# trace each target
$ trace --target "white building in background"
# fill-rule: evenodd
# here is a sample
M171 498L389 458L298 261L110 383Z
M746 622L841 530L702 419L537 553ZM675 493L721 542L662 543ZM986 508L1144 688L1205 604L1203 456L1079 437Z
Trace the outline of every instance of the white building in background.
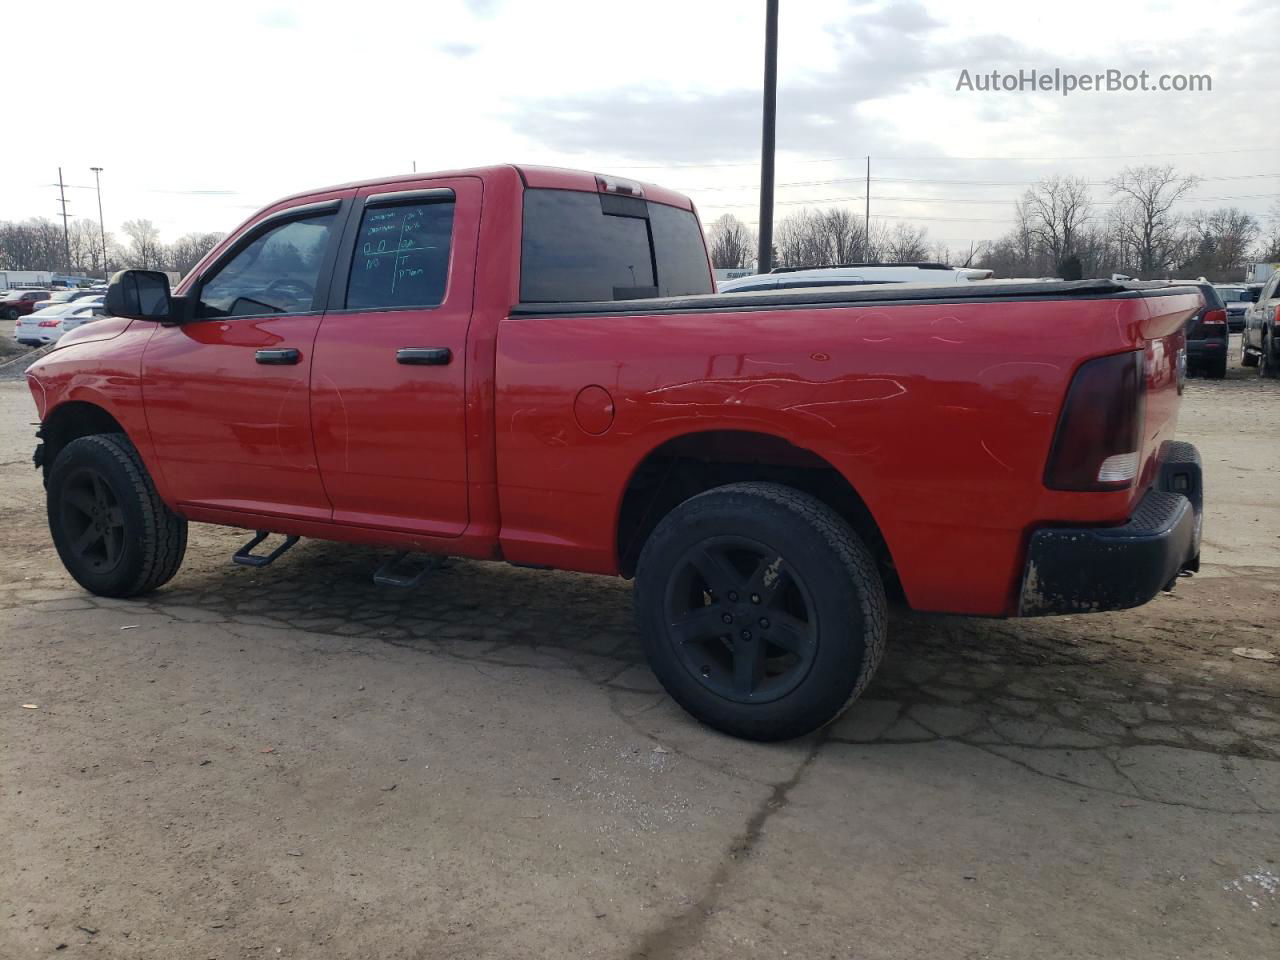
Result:
M50 271L0 271L0 290L17 289L44 289L49 287L53 284L54 273Z

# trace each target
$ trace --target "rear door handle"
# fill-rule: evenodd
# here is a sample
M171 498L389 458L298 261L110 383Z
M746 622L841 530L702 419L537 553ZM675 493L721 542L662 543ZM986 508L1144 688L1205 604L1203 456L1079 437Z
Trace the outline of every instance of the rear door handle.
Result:
M452 356L450 348L436 347L416 347L414 348L402 348L397 351L396 357L397 363L409 365L448 365L451 361Z
M255 356L256 363L271 365L290 365L297 364L301 357L299 350L292 348L284 348L282 349L261 349L256 351Z

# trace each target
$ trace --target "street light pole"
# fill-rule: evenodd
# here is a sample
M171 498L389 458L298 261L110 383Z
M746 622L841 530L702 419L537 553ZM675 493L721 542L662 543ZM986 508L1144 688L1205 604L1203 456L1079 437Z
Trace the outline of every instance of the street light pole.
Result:
M101 243L103 260L102 267L105 280L108 276L107 257L107 250L105 238L105 226L103 218L100 183L100 174L104 168L94 166L90 168L95 174L95 181L99 211L99 216Z
M773 228L777 63L778 0L766 0L766 22L761 165L758 266L758 273L768 273L772 268L772 240Z

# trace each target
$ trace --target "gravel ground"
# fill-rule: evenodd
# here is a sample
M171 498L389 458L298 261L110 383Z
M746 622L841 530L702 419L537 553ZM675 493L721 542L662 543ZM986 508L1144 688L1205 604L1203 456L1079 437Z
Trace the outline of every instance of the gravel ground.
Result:
M774 747L733 741L698 726L668 701L642 663L625 582L451 559L410 593L373 586L374 552L307 541L269 571L232 567L227 559L243 534L194 526L186 565L171 585L142 602L88 597L64 575L48 542L38 480L30 465L32 407L21 383L0 384L0 511L7 573L0 596L0 957L783 957L1266 957L1280 952L1280 662L1238 657L1236 647L1280 651L1275 624L1280 576L1280 385L1235 368L1224 382L1190 381L1179 430L1205 457L1208 493L1204 572L1137 611L1021 622L902 616L893 624L887 660L865 698L823 735Z

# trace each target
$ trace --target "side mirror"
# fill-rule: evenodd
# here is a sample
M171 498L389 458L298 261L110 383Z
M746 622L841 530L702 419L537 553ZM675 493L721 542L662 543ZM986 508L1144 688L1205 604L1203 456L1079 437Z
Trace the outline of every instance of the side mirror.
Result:
M104 301L105 312L109 315L134 319L162 322L170 320L172 309L168 277L163 272L140 270L125 270L117 273L111 278Z

